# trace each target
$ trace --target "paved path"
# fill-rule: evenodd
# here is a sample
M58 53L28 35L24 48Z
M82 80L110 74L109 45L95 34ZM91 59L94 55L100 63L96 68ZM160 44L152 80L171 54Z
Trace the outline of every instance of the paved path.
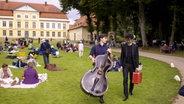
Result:
M173 62L175 66L179 71L181 75L181 81L182 79L181 84L182 85L184 85L184 58L179 57L169 56L157 54L145 52L140 51L139 54L141 56L151 58L165 62L169 64L172 62ZM172 104L184 104L184 97L183 97L179 95L178 94L175 98L175 99ZM116 52L120 52L120 49L112 49L112 51Z

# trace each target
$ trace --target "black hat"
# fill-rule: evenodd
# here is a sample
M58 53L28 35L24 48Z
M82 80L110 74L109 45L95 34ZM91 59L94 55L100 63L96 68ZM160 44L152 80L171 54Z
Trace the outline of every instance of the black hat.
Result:
M134 37L134 35L129 33L125 35L125 38L128 39L133 39Z

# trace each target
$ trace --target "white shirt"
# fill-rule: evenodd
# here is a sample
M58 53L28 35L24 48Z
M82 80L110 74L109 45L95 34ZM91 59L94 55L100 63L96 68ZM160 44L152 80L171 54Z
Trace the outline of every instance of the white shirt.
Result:
M3 68L0 68L0 79L3 79L4 75ZM9 77L12 77L13 75L10 69L8 67L7 70Z
M78 49L79 51L83 51L84 50L84 46L83 43L79 43L78 45Z

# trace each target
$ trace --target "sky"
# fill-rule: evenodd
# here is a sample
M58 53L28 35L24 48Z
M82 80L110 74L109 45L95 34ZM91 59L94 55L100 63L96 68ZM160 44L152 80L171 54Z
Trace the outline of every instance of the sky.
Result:
M60 5L60 4L59 0L8 0L9 1L25 2L30 3L28 2L33 3L39 3L43 4L47 1L47 4L50 4L54 5L60 9L62 9ZM70 24L73 24L76 19L80 18L80 15L78 11L73 9L74 10L72 10L67 13L67 16L70 22Z

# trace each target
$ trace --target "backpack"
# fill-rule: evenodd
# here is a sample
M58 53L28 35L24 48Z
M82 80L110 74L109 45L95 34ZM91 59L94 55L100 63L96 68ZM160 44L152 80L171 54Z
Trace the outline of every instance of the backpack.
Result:
M46 51L47 54L50 54L51 52L50 48L47 48Z

